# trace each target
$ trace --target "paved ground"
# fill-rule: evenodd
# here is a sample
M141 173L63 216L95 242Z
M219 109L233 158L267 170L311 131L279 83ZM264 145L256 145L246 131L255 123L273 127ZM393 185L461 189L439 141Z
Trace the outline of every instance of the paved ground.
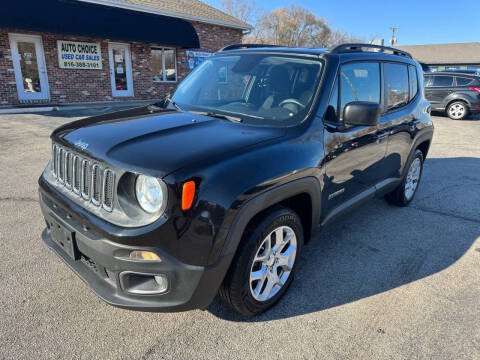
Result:
M52 129L68 120L54 113L39 115L9 115L0 117L0 280L0 359L80 358L85 359L151 359L162 358L185 359L247 358L410 359L421 358L480 359L480 120L454 121L435 116L436 134L418 195L411 207L403 209L392 207L379 199L331 226L305 248L295 281L286 297L272 310L259 318L247 320L233 314L216 300L208 310L173 314L153 314L125 311L105 305L41 242L40 234L44 226L37 200L36 181L50 155L49 133Z

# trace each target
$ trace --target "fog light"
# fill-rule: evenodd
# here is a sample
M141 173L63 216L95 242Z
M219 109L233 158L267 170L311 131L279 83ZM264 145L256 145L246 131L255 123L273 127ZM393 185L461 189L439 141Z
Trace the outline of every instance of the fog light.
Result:
M155 261L160 262L162 261L160 257L156 254L154 252L144 251L133 251L129 254L129 258L133 260L146 261Z
M120 274L120 281L122 289L127 292L131 294L140 295L153 295L165 293L168 289L168 279L166 275L146 274L126 271Z
M168 281L166 276L164 275L158 275L154 277L160 291L161 292L163 292L167 290L168 286Z

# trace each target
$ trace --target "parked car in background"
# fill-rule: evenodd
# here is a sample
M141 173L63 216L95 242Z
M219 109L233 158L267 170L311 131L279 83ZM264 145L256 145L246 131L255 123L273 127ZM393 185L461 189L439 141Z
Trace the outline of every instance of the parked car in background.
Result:
M345 44L331 50L282 48L240 44L230 46L209 57L179 85L174 95L155 105L79 120L56 129L52 135L52 159L39 180L40 203L47 225L42 238L98 295L109 303L123 308L150 311L178 311L207 307L217 294L232 308L245 315L256 315L268 309L279 300L289 287L304 244L318 231L342 214L376 196L383 196L393 205L407 206L415 196L433 134L429 103L424 97L421 66L407 52L366 44Z
M425 97L431 102L432 111L440 111L445 112L451 119L458 120L464 119L470 114L476 113L480 112L480 77L472 73L458 71L456 72L450 71L425 73L424 77Z

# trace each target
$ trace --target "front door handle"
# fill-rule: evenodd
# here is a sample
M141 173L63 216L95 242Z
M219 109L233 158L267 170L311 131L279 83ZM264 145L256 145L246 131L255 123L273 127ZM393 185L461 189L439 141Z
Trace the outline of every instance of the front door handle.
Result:
M389 133L388 132L384 132L382 133L376 134L374 138L375 138L376 141L379 145L387 136L388 138Z

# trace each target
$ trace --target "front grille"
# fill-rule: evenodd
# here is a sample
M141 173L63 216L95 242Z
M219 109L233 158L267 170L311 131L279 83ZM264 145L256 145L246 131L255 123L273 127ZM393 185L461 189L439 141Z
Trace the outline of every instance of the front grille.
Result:
M99 206L101 202L102 182L102 170L98 164L94 164L92 168L92 186L91 193L92 201L95 205Z
M107 211L113 211L115 188L115 172L85 157L79 155L70 150L60 146L57 144L53 144L52 149L52 162L51 171L53 176L57 179L59 184L66 189L72 192L73 195L80 197L96 206L100 206Z
M73 183L72 181L73 190L77 195L80 194L81 186L82 163L82 159L79 155L75 155L73 159Z
M112 170L108 169L107 168L104 172L103 189L103 196L104 194L103 202L103 206L106 210L111 211L113 207L114 189L114 174Z

